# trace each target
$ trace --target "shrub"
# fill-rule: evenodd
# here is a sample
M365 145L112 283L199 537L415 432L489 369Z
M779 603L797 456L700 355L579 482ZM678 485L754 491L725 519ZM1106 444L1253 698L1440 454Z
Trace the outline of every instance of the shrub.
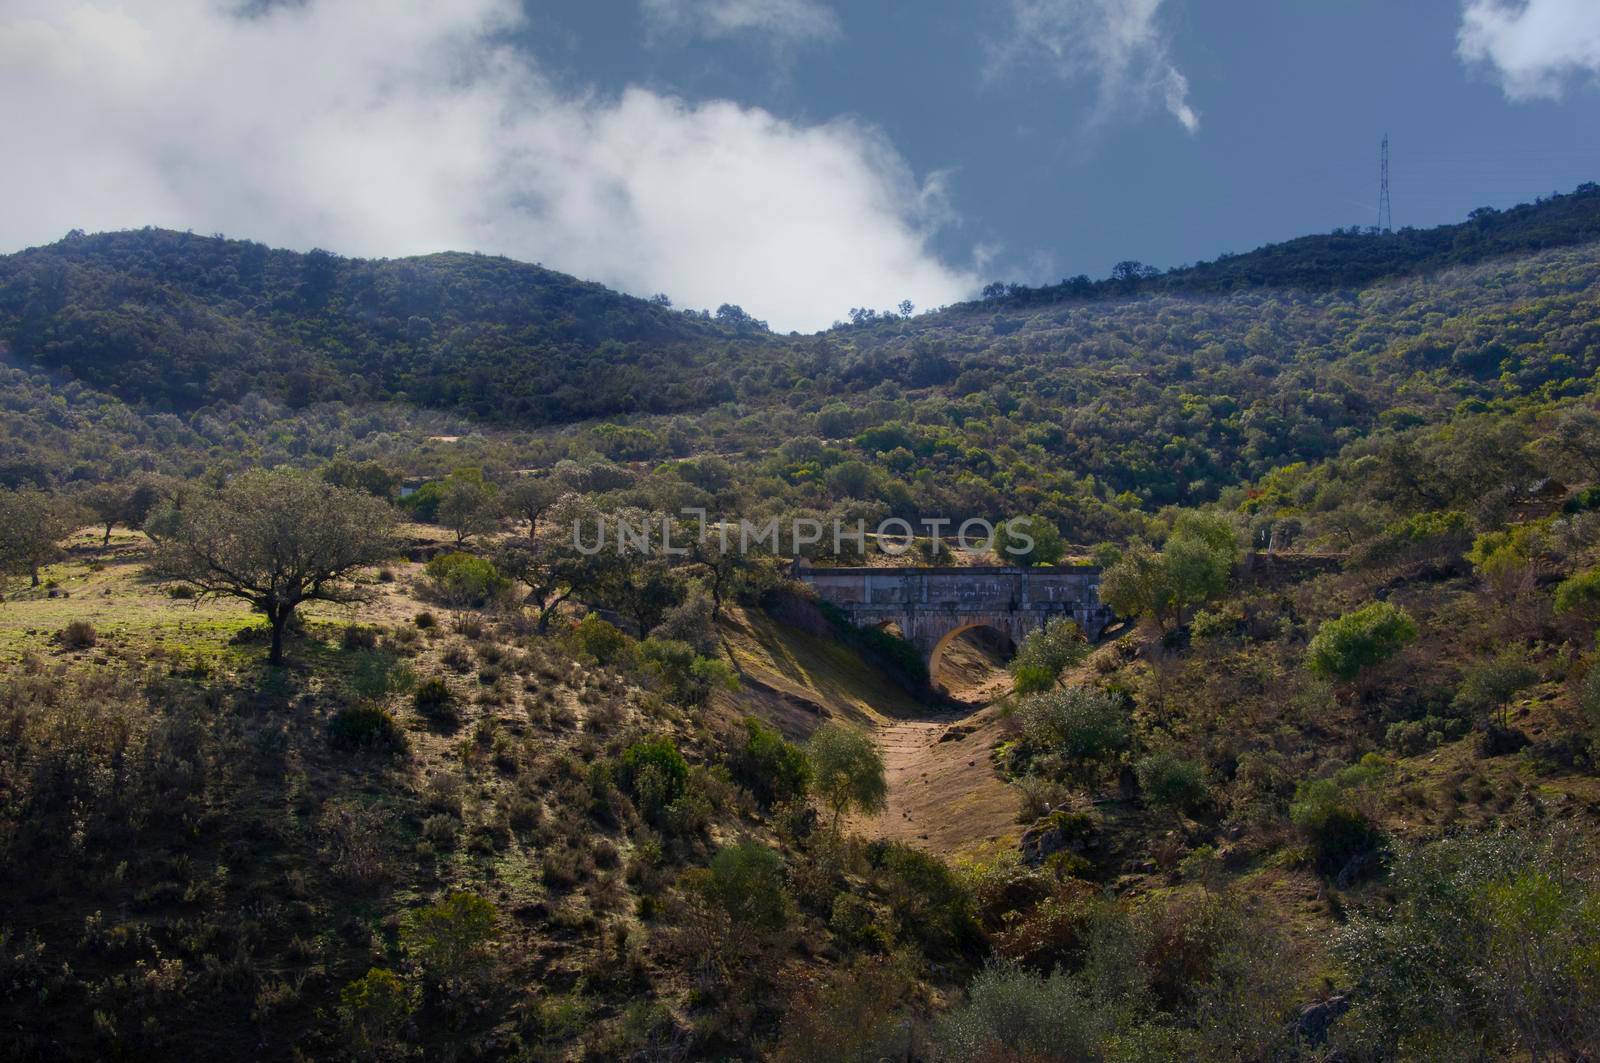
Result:
M689 773L687 762L669 738L663 736L640 741L628 747L619 759L617 783L634 798L647 819L658 820L668 807L680 798L686 790Z
M580 653L591 657L603 667L619 660L625 655L630 641L624 632L595 613L590 613L573 627L573 636Z
M412 915L401 928L400 942L402 949L421 965L430 978L441 984L470 979L486 968L492 958L492 941L497 913L491 902L472 893L454 892L436 904L423 908Z
M426 611L421 611L414 618L414 623L417 628L423 630L431 629L436 626L437 620L433 613Z
M1456 709L1468 716L1492 717L1501 729L1507 729L1509 704L1516 693L1537 681L1538 673L1528 662L1525 655L1515 648L1508 647L1494 657L1475 661L1468 666L1454 701Z
M454 695L443 677L433 677L424 681L416 687L413 697L414 706L417 712L425 718L437 722L450 722L455 720L456 715Z
M330 739L335 746L348 749L359 748L397 750L406 748L405 734L391 713L380 705L365 702L340 708L330 721L328 728Z
M941 1058L962 1063L977 1063L997 1059L1038 1060L1094 1059L1100 1056L1099 1008L1095 1007L1068 976L1059 972L1042 978L1008 964L988 966L971 981L966 1002L949 1012L938 1023L936 1036Z
M1356 1006L1332 1031L1338 1056L1353 1059L1408 1058L1426 1046L1428 1058L1585 1058L1600 1041L1600 980L1595 979L1595 956L1600 953L1600 892L1594 883L1594 848L1566 827L1541 826L1537 831L1490 833L1449 838L1397 852L1387 884L1393 900L1355 915L1336 937L1335 954L1354 981Z
M789 904L785 889L782 860L774 850L756 842L722 848L712 860L703 888L707 898L725 911L735 922L767 930L781 928L787 920Z
M73 620L60 633L59 637L62 645L68 650L81 650L95 647L97 640L97 633L92 623L86 620Z
M1107 759L1127 746L1130 739L1130 725L1127 710L1120 695L1092 687L1075 686L1031 695L1020 701L1015 712L1027 742L1038 752L1059 755L1085 768Z
M1306 660L1307 667L1313 674L1325 679L1349 681L1354 679L1363 671L1390 659L1418 636L1417 626L1407 613L1386 602L1375 602L1322 624L1308 646Z
M845 945L857 948L883 948L886 944L885 935L877 923L877 913L868 901L849 892L841 892L834 899L830 912L829 929Z
M426 564L425 572L430 582L430 590L444 602L455 608L481 609L510 590L511 583L489 560L461 551L436 556Z
M1077 624L1069 618L1052 619L1027 636L1010 666L1014 688L1018 693L1027 694L1049 689L1066 668L1082 662L1088 655L1090 648Z
M661 688L667 699L679 705L690 706L704 704L714 688L737 689L737 677L727 665L718 659L698 656L688 643L651 636L638 644L638 656L641 667Z
M730 756L729 769L734 778L748 789L764 807L799 799L805 796L811 775L811 767L804 750L785 740L777 730L766 725L754 717L747 717L744 722L746 734L744 743Z
M375 1058L387 1055L388 1046L397 1039L402 1025L414 1008L404 980L387 968L371 968L365 975L346 984L341 990L339 1000L340 1020L353 1049L358 1056Z
M1555 610L1561 615L1572 615L1590 624L1600 623L1600 568L1595 568L1575 575L1561 582L1555 589L1553 600Z
M1159 751L1143 757L1136 766L1137 779L1148 802L1178 811L1187 812L1192 811L1204 803L1208 795L1203 766L1197 762L1180 757L1172 751Z
M347 651L370 651L376 647L378 639L377 629L369 626L354 624L348 624L341 631L341 648Z
M1381 846L1383 840L1380 831L1364 812L1354 806L1336 781L1327 778L1302 783L1297 789L1290 811L1292 821L1313 848L1317 869L1324 874L1338 874L1354 861L1372 854Z
M948 866L935 856L899 843L887 843L878 847L873 855L873 862L879 871L880 883L902 938L916 942L924 952L940 955L967 948L980 938L972 895Z
M851 807L867 813L879 812L886 806L887 787L883 757L871 739L862 732L841 723L830 721L815 731L807 747L807 754L812 767L815 791L833 812L833 829L837 832L839 820Z

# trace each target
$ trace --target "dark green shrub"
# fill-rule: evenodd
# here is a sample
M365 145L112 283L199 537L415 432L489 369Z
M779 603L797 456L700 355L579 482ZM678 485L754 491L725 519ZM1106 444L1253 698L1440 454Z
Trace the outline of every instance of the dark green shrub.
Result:
M1366 814L1352 804L1337 782L1329 778L1302 783L1298 788L1290 811L1291 819L1312 847L1316 869L1326 875L1338 874L1354 860L1375 854L1383 844L1382 833Z
M330 720L328 728L330 740L336 747L350 749L358 748L396 750L406 748L405 734L390 712L380 705L364 702L355 705L343 706Z
M1347 681L1355 679L1360 673L1391 658L1418 636L1418 627L1407 613L1386 602L1375 602L1321 624L1307 648L1306 665L1312 673L1325 679Z
M977 924L972 896L949 866L935 856L899 843L888 843L875 848L872 856L882 888L902 939L915 942L930 955L946 955L964 950L976 944L981 935Z
M722 848L712 860L703 888L708 899L723 909L736 922L763 929L777 929L784 925L788 918L789 902L785 887L782 860L774 850L756 842Z
M425 718L437 722L452 722L456 719L455 698L450 688L442 677L432 677L422 682L416 687L413 697L414 706L417 712Z
M730 756L729 767L734 779L747 788L764 807L802 798L806 793L811 773L809 761L801 748L785 740L779 732L753 717L747 717L744 722L746 731L745 742Z
M686 790L689 773L687 762L669 738L663 736L641 740L628 747L619 760L616 776L618 785L632 796L647 819L657 822L671 805L682 797Z
M1138 782L1147 802L1182 812L1190 812L1203 805L1208 796L1204 767L1200 763L1183 758L1171 751L1160 751L1141 758L1136 767Z
M622 658L627 652L630 640L624 632L598 615L593 613L585 616L573 629L573 637L580 652L592 658L602 666L613 664Z

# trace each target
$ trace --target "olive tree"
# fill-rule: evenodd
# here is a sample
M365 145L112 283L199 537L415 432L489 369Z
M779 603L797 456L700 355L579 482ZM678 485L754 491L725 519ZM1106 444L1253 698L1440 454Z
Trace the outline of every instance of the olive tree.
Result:
M881 811L886 807L887 787L884 762L881 754L869 736L859 730L837 722L829 722L815 731L806 747L813 773L813 789L833 811L833 829L836 833L842 813L852 807L869 814Z
M153 570L164 578L192 586L204 596L237 598L266 616L271 632L270 665L282 664L285 633L296 609L306 601L345 603L363 600L364 592L349 581L354 569L383 560L392 553L394 516L392 507L364 492L339 487L315 478L287 471L254 471L245 473L214 494L188 503L158 551Z

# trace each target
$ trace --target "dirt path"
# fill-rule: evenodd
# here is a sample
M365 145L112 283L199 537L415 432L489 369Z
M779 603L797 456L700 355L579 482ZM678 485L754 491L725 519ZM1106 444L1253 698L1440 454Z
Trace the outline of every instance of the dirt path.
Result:
M1007 736L1007 723L989 703L1009 689L1009 678L994 668L993 663L968 658L960 662L961 686L954 692L973 706L967 710L931 711L925 718L896 721L877 730L875 737L884 755L888 788L888 808L879 817L858 817L850 826L861 833L896 840L946 856L969 854L995 845L1014 844L1022 828L1016 821L1020 802L1016 791L999 776L992 763L991 748Z

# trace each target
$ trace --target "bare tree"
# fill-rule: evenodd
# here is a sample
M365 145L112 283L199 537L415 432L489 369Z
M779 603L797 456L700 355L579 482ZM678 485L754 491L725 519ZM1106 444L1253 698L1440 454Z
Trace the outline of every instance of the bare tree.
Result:
M341 488L299 473L256 471L243 474L214 495L190 502L184 507L170 537L159 547L154 568L160 576L194 586L203 596L240 598L266 616L271 630L270 665L282 664L284 635L298 605L308 601L347 603L363 600L365 593L349 581L354 569L383 560L392 553L394 513L386 503L364 492Z

